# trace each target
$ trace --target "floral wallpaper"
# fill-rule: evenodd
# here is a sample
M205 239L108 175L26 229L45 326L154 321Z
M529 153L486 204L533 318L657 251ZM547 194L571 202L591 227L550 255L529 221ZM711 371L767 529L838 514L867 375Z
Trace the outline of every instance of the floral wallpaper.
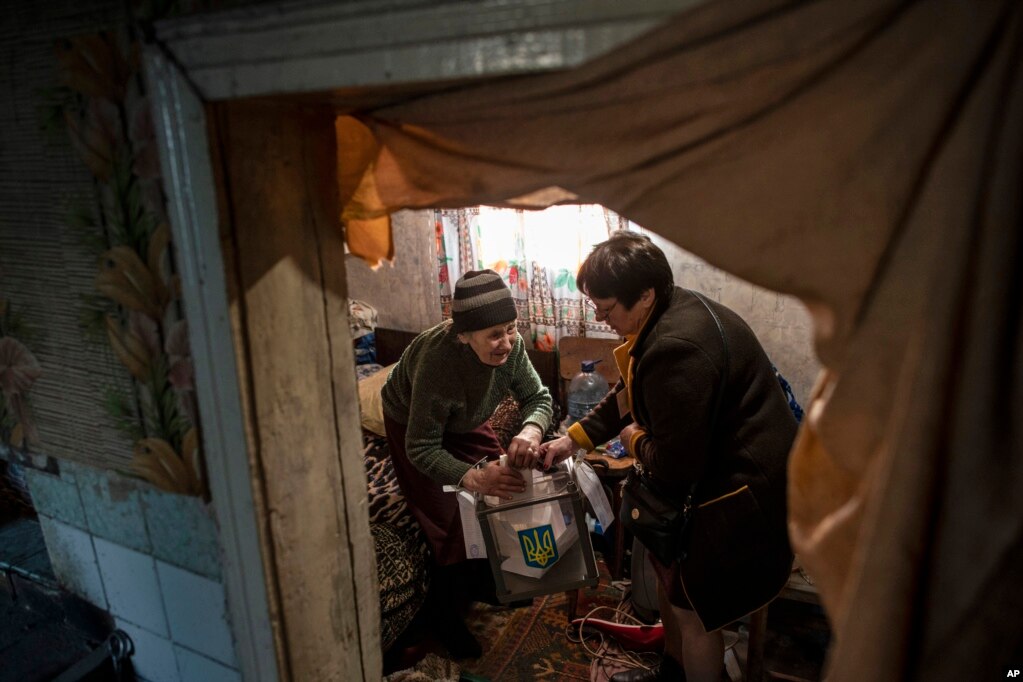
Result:
M33 334L24 324L20 315L9 301L0 298L0 399L0 443L19 449L24 449L38 442L38 434L32 415L29 396L30 389L43 372L33 353L17 336L29 337Z
M90 241L96 253L95 294L84 300L83 328L106 338L115 357L133 377L134 390L127 394L108 388L102 398L114 422L134 443L129 472L171 492L206 496L187 330L180 303L180 285L173 267L174 255L166 215L153 127L140 70L137 44L108 32L73 37L59 42L55 51L63 84L60 93L50 93L51 108L43 118L52 125L62 124L74 149L94 179L97 205L80 209L71 218L82 235Z

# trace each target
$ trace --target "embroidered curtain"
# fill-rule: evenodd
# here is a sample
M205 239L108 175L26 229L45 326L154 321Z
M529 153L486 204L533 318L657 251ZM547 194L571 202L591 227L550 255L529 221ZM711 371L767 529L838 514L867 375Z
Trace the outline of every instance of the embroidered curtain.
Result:
M436 222L441 310L444 317L449 318L454 282L468 270L490 268L499 273L511 289L518 311L520 333L539 350L553 350L563 336L617 337L607 325L594 320L594 312L585 305L585 296L576 289L575 278L579 267L594 245L607 239L613 231L630 228L628 220L601 206L591 204L555 206L539 211L486 207L436 210Z

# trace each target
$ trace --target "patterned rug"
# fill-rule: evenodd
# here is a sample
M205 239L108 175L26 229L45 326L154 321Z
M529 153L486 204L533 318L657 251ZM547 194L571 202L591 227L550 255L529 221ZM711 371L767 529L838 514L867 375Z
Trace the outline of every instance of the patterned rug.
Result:
M547 682L556 682L572 680L590 681L591 657L579 643L574 643L565 636L569 620L567 598L564 593L534 599L532 607L513 610L498 607L478 606L468 616L467 623L484 647L484 656L477 661L460 661L462 671L493 682L514 682L520 680L543 680ZM622 598L622 591L610 585L606 571L601 571L601 582L595 588L583 590L580 594L576 612L580 617L596 606L616 606Z
M414 665L385 677L386 682L459 682L510 682L540 680L546 682L604 680L622 667L602 666L599 672L591 674L592 657L580 643L574 642L566 636L568 624L568 599L565 592L533 599L532 606L514 609L477 603L466 616L465 622L485 650L478 660L448 660L445 651L435 642L427 643L428 654ZM576 609L577 616L584 616L597 606L617 607L622 599L622 591L611 584L605 564L598 562L600 581L596 587L580 591ZM596 647L600 643L590 638L591 646ZM618 648L611 644L613 653Z
M537 680L548 682L586 680L605 682L611 674L626 667L611 661L592 666L593 658L582 646L565 636L568 623L566 594L561 593L533 600L532 607L515 609L476 604L466 617L466 623L483 646L484 654L479 660L449 660L440 645L431 645L429 654L415 665L385 678L389 682L511 682ZM772 678L808 682L821 680L830 631L820 606L779 599L771 606L765 646L764 666ZM581 591L576 611L578 616L584 616L597 606L617 607L622 598L622 591L611 584L605 565L599 561L600 581L597 587ZM748 638L747 626L740 622L726 630L726 672L731 680L740 680L745 667ZM609 655L619 654L620 650L610 638L606 643ZM597 649L598 643L591 638L590 646ZM610 617L605 611L599 617Z

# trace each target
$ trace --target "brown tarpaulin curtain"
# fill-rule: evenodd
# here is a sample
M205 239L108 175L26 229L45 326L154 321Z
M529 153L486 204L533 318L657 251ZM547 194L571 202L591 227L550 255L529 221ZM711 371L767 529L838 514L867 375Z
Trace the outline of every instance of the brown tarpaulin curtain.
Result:
M793 453L790 477L790 527L796 549L818 585L835 633L828 670L831 680L988 679L1022 663L1023 533L1021 262L1021 160L1023 156L1023 2L933 0L918 2L863 1L779 2L709 2L624 48L571 71L471 86L338 120L339 171L350 249L372 261L391 256L387 214L400 208L502 203L542 190L567 190L586 202L601 203L748 281L799 297L814 315L817 352L824 366Z

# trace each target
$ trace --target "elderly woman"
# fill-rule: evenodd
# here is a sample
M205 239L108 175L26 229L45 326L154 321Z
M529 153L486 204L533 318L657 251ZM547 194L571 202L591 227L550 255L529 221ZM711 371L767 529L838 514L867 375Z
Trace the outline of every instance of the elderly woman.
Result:
M513 465L526 466L535 461L541 439L552 418L551 398L527 356L522 338L516 331L516 309L508 288L493 270L470 271L457 281L452 304L452 318L415 337L391 372L382 391L385 429L398 482L432 549L434 569L425 611L437 621L434 629L451 654L458 658L480 656L481 648L462 622L458 610L467 589L480 575L491 576L485 559L467 560L457 501L443 486L450 485L507 499L526 488L519 471L492 461L480 467L471 466L483 460L496 460L503 450L487 420L505 397L511 394L519 403L525 426L511 441L507 453Z
M614 681L679 680L684 669L687 682L718 681L723 665L723 639L719 628L766 604L783 588L793 564L786 528L786 465L797 426L768 358L753 333L738 315L720 304L709 302L723 329L696 293L676 287L665 254L643 235L621 231L595 247L578 272L577 285L589 297L597 316L627 340L614 352L622 378L605 399L563 437L540 447L547 466L581 448L588 450L619 435L624 446L665 491L672 491L679 509L691 489L699 511L686 539L688 557L665 566L650 555L657 574L660 611L666 634L665 657L655 670L638 669L615 674Z

